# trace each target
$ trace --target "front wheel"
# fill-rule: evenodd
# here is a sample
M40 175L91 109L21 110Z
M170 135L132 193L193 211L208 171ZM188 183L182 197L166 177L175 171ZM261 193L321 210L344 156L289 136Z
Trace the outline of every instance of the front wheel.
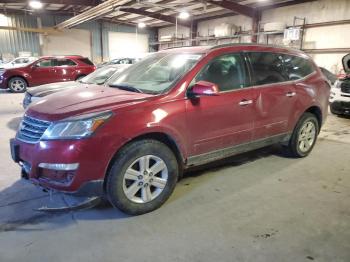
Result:
M22 93L26 91L27 87L27 83L23 78L19 77L13 77L15 78L11 78L8 83L8 88L9 88L11 92L16 93Z
M124 212L131 215L138 215L150 212L160 207L170 196L176 185L179 171L177 159L171 150L164 144L155 140L141 140L132 143L123 148L118 154L107 177L106 186L107 196L112 205L118 208Z
M316 142L319 132L319 124L317 119L315 115L310 113L305 113L301 118L295 128L291 137L288 148L291 154L295 157L305 157L310 154Z

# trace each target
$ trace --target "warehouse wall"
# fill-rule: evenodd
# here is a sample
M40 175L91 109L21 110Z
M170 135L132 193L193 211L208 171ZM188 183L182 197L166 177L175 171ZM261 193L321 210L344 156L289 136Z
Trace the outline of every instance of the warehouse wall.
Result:
M2 54L6 57L11 57L18 56L20 52L24 51L32 53L34 55L42 55L46 48L40 45L45 43L45 36L35 33L30 33L21 31L9 30L0 30L0 54ZM136 27L127 25L116 24L107 22L94 21L92 22L88 22L75 27L77 29L86 30L91 33L91 53L90 58L95 62L100 62L102 59L109 60L109 46L108 36L109 32L121 32L136 33ZM14 26L21 27L38 28L37 16L25 15L11 15L7 15L6 24L2 24L4 21L0 18L0 24L4 26ZM67 20L70 16L55 16L41 15L39 18L41 19L42 27L52 27L61 22ZM137 33L146 35L153 40L155 37L155 30L145 28ZM102 35L102 47L101 49L101 33Z
M292 25L294 16L302 17L306 17L307 24L346 20L350 19L350 0L320 0L318 1L266 11L262 14L262 22L284 22L288 25ZM329 26L310 28L306 30L303 48L308 49L342 48L350 48L350 24L343 24L345 25ZM335 73L341 72L342 68L341 59L346 53L328 53L324 54L310 54L315 60L318 65L327 68Z
M261 23L276 22L282 22L289 26L293 26L293 20L295 16L302 17L306 17L306 24L345 20L350 19L350 0L318 0L318 1L263 11ZM308 49L335 48L346 48L350 49L350 23L345 25L310 28L306 30L303 44L303 48ZM239 15L209 20L198 23L198 30L199 36L204 36L213 35L215 27L223 23L233 24L239 27L244 31L248 31L252 29L252 19L248 17ZM335 73L339 73L342 70L341 59L346 53L327 53L323 54L310 54L315 60L318 65L327 68ZM283 34L275 36L269 36L269 44L283 44ZM199 44L221 44L230 42L234 43L240 41L237 39L214 41L204 41ZM168 35L174 32L174 27L169 27L159 30L159 38L163 35ZM240 42L250 42L252 37L241 37ZM267 40L262 36L259 41L263 43ZM183 30L182 28L180 32L188 32L189 36L189 29Z
M3 58L12 58L17 55L22 51L26 51L32 53L33 55L37 55L40 53L39 38L37 33L9 30L0 30L0 56ZM36 17L30 16L19 16L9 15L5 17L1 15L0 24L2 26L6 26L29 27L37 27L37 22Z

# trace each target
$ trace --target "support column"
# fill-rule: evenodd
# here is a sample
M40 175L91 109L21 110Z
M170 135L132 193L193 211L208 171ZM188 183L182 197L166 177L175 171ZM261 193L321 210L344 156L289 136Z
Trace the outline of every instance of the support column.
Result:
M196 40L195 40L197 36L198 26L198 22L196 21L192 21L192 22L190 30L190 37L191 41L190 45L193 46L197 46L198 44Z
M252 32L253 34L251 39L252 43L257 43L258 41L258 36L256 35L259 31L259 24L261 20L261 12L260 10L256 10L256 11L253 17L253 21Z

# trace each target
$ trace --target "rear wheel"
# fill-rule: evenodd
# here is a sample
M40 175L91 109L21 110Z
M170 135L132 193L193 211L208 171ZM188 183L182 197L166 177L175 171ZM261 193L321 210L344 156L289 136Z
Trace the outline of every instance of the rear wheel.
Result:
M107 177L106 186L107 196L112 205L118 208L127 214L138 215L153 211L158 208L168 199L175 188L179 172L177 160L172 151L164 144L155 140L142 140L131 143L124 148L119 152Z
M295 157L306 157L312 150L316 142L319 131L319 124L317 119L315 115L311 113L305 113L301 118L295 128L291 137L288 148L291 154Z
M24 78L18 77L13 77L15 78L11 78L8 83L8 88L9 88L11 92L16 93L22 93L26 91L27 87L27 83Z

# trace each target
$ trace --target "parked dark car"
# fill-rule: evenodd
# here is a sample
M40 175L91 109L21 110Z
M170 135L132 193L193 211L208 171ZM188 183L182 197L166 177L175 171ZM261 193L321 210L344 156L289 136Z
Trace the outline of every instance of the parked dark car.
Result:
M25 92L28 87L63 81L74 81L86 76L95 70L96 68L92 62L87 58L80 56L62 56L58 57L50 56L40 58L34 62L22 67L5 69L0 72L0 88L5 89L10 89L10 91L16 93Z
M293 157L305 157L312 151L321 127L326 120L330 88L325 77L309 56L300 51L279 47L252 45L223 45L225 46L180 48L161 51L150 56L110 79L107 86L88 86L56 93L29 107L21 123L16 136L10 143L13 160L21 165L23 177L42 187L72 194L105 197L116 207L129 214L142 214L158 208L168 199L185 169L276 143L282 143Z
M331 90L330 101L329 99L330 105L330 110L333 114L338 115L350 115L350 54L349 54L343 57L343 67L345 72L345 76L341 79L337 80L334 84Z
M23 102L23 107L26 109L30 103L38 100L43 97L61 91L88 85L91 84L97 85L101 85L105 83L112 75L118 72L124 70L115 65L111 65L99 69L81 79L76 81L60 82L43 85L35 87L28 89L25 95Z

